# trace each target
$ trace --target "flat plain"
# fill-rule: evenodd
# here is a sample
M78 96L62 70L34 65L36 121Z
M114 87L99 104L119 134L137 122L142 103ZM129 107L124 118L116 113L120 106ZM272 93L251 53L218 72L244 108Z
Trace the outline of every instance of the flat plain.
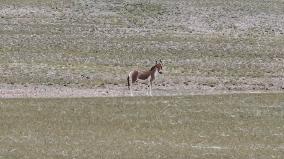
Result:
M61 159L68 158L146 158L193 158L219 159L224 158L230 159L237 158L254 158L261 159L274 158L281 159L284 155L284 94L237 94L233 95L208 95L161 97L114 97L41 99L0 99L0 157L5 159L24 158L34 159L43 158L56 158Z

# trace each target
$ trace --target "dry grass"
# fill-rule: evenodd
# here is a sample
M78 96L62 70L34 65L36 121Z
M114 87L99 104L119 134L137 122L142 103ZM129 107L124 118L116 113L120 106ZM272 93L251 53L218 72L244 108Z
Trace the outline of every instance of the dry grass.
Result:
M237 95L166 97L102 98L60 99L1 99L0 104L0 158L109 158L260 158L280 158L284 155L283 150L283 132L284 98L283 94L241 94Z

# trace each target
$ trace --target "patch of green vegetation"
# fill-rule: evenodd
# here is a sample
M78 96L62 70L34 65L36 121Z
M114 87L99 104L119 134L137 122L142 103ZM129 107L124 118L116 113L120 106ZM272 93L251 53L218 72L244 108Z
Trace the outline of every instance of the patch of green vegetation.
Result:
M69 64L61 64L33 63L29 64L23 63L11 63L9 64L1 64L0 67L3 68L0 72L2 74L2 78L0 79L0 83L16 84L20 84L24 85L27 84L50 85L59 85L64 86L75 87L92 88L101 86L103 84L118 84L125 83L125 77L127 72L125 67L117 66L114 67L109 65L87 64L82 63L74 64L75 63ZM117 80L112 81L114 77Z
M104 25L108 25L112 27L121 27L125 26L125 24L122 19L122 18L118 16L102 15L103 16L98 16L96 20L95 19L95 23L98 25L99 24Z
M162 15L166 12L166 9L160 4L159 3L147 2L135 3L135 2L133 3L124 3L120 11L121 14L127 18L127 19L130 23L140 27L145 25L147 20L150 18L156 18Z
M206 155L206 158L268 158L272 156L282 158L284 110L283 100L284 94L237 94L233 95L194 96L172 97L141 97L97 98L41 99L0 99L0 136L1 142L0 147L1 157L8 158L121 158L202 158Z
M132 15L137 16L147 16L154 17L158 15L162 15L165 11L161 4L149 2L142 3L142 2L140 3L126 3L124 4L122 9L121 12L125 12Z
M280 0L276 0L271 2L267 1L244 0L237 0L233 1L227 0L213 0L215 1L209 0L196 0L192 1L191 5L193 5L196 7L203 7L214 8L219 7L225 10L225 11L228 9L237 10L241 10L245 13L247 14L248 13L254 14L266 12L267 13L281 13L281 11L283 7L283 2Z
M86 80L81 79L80 75L83 74L96 77L90 81L94 84L85 84L91 87L100 83L95 81L109 81L109 77L117 77L117 82L120 83L124 82L124 75L134 67L146 68L151 67L156 59L162 59L166 61L167 70L167 74L176 77L188 75L186 76L233 77L263 77L267 76L266 72L270 72L270 77L276 74L280 75L281 65L273 68L268 68L266 64L272 62L274 58L281 58L283 54L281 51L283 39L279 37L268 36L258 37L233 37L226 35L214 34L210 35L196 34L187 34L181 35L173 33L158 34L143 36L140 35L106 39L106 43L110 44L108 48L104 48L85 43L83 45L77 44L72 45L67 41L63 45L59 42L53 41L46 45L32 39L28 43L24 45L20 43L16 45L6 45L0 48L0 56L4 75L0 82L9 83L50 83L64 85L66 83L78 85ZM56 68L56 76L47 77L50 68ZM47 67L34 68L43 64ZM20 65L15 65L11 67L10 63L17 63ZM107 76L100 75L107 72ZM90 49L83 50L86 46Z
M0 2L1 4L14 5L12 4L17 5L49 5L57 3L58 3L62 2L59 0L0 0ZM64 0L62 1L67 1L68 0Z

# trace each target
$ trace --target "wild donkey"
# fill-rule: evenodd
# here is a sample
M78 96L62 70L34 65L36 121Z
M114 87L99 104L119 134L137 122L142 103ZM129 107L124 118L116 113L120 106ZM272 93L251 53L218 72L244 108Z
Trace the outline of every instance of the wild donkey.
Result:
M149 88L149 95L152 96L152 83L154 79L155 81L155 76L159 75L157 74L162 74L162 64L163 66L161 59L159 64L156 60L156 64L149 70L140 72L141 71L134 70L130 72L127 78L128 83L128 87L130 90L131 96L133 96L132 84L138 81L139 80L148 80L149 82L148 86Z

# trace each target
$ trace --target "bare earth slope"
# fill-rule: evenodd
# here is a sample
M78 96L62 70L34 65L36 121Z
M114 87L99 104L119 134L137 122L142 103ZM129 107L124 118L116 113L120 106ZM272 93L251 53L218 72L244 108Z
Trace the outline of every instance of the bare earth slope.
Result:
M283 91L284 87L284 4L283 0L267 1L243 0L230 1L224 0L184 0L179 1L165 0L140 1L126 0L105 1L83 0L78 1L40 0L0 0L0 97L39 96L54 96L66 91L65 96L73 96L128 95L126 84L126 76L131 69L149 69L158 58L164 60L165 66L165 74L156 80L154 95L168 95L220 92L253 91ZM145 95L145 85L136 86L136 95Z

